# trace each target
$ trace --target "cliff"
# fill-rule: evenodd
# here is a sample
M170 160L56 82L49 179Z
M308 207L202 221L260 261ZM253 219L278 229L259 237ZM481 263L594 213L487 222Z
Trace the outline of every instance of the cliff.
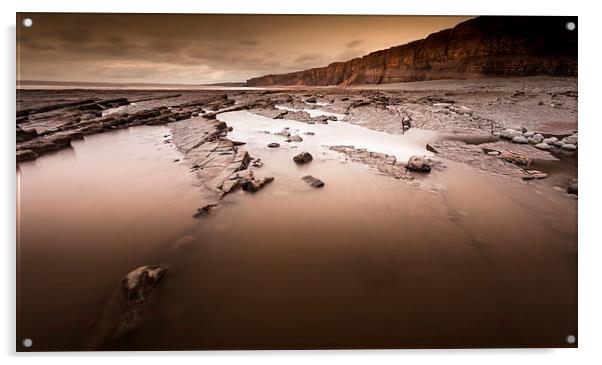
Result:
M577 76L577 30L568 31L564 25L570 21L577 23L577 17L529 17L482 16L461 23L451 29L447 29L431 34L427 38L376 52L345 62L336 62L324 67L284 74L261 76L247 81L247 86L293 85L321 86L334 85L373 84L442 79L466 79L490 77L508 77L541 75L564 76Z

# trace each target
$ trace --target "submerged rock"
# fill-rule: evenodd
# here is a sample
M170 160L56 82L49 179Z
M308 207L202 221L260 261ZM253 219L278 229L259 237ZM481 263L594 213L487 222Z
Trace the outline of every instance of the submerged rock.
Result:
M322 187L324 186L324 182L310 175L305 175L307 176L302 177L302 181L303 180L309 184L310 186L315 188Z
M293 161L297 163L298 164L302 164L307 163L313 160L313 156L309 153L307 152L303 152L293 157Z
M292 135L287 138L286 142L301 142L304 140L298 135Z
M159 266L152 266L142 266L130 272L122 279L120 284L114 292L112 297L99 318L92 326L92 335L88 340L88 346L94 349L100 349L114 341L122 338L127 334L135 330L140 327L149 311L152 303L154 290L163 279L167 273L167 269Z
M431 166L427 159L421 156L412 156L408 161L406 167L409 170L417 172L430 172L431 170Z
M218 206L215 204L208 204L198 209L196 213L193 216L193 218L199 218L209 212L209 210Z
M245 181L241 184L244 191L251 192L256 192L260 190L266 185L271 182L274 181L274 177L266 177L258 180L254 179Z

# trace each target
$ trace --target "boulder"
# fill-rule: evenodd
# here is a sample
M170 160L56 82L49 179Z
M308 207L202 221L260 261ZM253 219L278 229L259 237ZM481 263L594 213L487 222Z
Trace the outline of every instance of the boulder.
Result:
M522 136L517 136L511 139L513 143L521 144L525 144L529 143L529 140L526 138Z
M549 145L555 145L553 144L559 140L555 137L549 137L551 138L546 138L541 142L544 143L545 143Z
M409 170L417 172L430 172L431 170L431 166L427 159L421 156L412 156L408 161L405 167Z
M539 134L536 134L532 137L530 142L534 144L538 144L543 142L544 138L544 136L543 135L538 133Z
M542 150L550 150L552 148L549 144L545 143L542 142L542 143L535 144L534 147L539 149Z
M565 143L561 146L561 148L562 150L567 151L575 151L577 150L577 146L575 144Z
M312 187L316 188L325 186L324 185L324 182L310 175L308 175L301 178Z
M228 128L227 124L225 122L221 121L219 122L215 125L216 130L217 129L220 130L224 130Z
M534 136L535 134L536 133L532 131L528 131L523 133L523 137L528 138L530 138Z
M563 140L561 140L567 144L571 144L576 145L578 144L578 133L574 133L573 135L563 138Z
M313 156L309 153L307 152L303 152L293 157L293 161L297 163L298 164L302 164L307 163L313 160Z
M510 128L505 130L500 134L500 138L512 140L514 138L520 136L522 136L522 133L520 131L513 129Z

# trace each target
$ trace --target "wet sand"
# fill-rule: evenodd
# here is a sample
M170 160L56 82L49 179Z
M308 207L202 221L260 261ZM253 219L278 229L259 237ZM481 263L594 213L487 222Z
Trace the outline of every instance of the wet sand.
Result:
M561 161L534 161L533 167L549 173L548 179L529 181L496 171L485 153L466 162L445 158L426 149L426 145L452 130L412 127L409 131L391 130L388 120L374 124L356 122L361 114L371 118L384 110L373 104L346 112L348 104L336 102L346 95L338 90L332 103L326 95L314 106L302 102L307 96L295 93L292 101L283 100L280 93L266 94L275 104L218 114L216 121L199 116L161 126L139 126L87 136L63 150L19 164L19 303L18 336L34 338L34 350L83 350L106 303L124 275L142 265L159 265L168 269L168 274L154 290L152 307L138 329L104 344L103 349L417 348L428 347L565 347L567 335L577 335L577 198L565 192L566 186L576 175L576 155L562 155ZM415 154L431 157L434 166L430 174L410 173L410 179L396 179L372 164L328 148L340 144L392 156L402 163ZM274 177L274 181L253 194L239 189L222 197L216 183L228 176L215 172L228 168L244 150L252 157L247 169L262 177ZM221 121L233 129L216 137L246 143L196 155L190 146L217 143L207 138ZM273 119L266 114L311 108L309 116ZM291 158L303 150L313 154L312 163L296 165ZM309 174L326 182L323 188L312 188L300 178ZM199 218L193 218L194 210L213 201L218 205ZM276 133L286 128L304 141L290 142ZM470 118L459 115L453 124L471 130ZM319 118L325 113L346 116L324 124ZM232 93L237 104L248 101L251 95ZM147 101L119 108L131 112ZM203 171L205 162L212 161L211 172ZM409 106L404 101L384 109ZM269 142L279 142L280 148L267 148Z

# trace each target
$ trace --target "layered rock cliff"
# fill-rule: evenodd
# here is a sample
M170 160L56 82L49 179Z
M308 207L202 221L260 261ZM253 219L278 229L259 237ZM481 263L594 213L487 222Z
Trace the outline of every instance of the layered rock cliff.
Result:
M451 29L447 29L431 34L427 38L376 52L345 62L336 62L324 67L284 74L261 76L247 81L247 86L300 85L315 86L388 83L442 79L466 79L490 77L549 75L558 76L577 76L577 30L569 31L566 27L567 22L577 23L577 17L532 17L481 16L461 23Z

